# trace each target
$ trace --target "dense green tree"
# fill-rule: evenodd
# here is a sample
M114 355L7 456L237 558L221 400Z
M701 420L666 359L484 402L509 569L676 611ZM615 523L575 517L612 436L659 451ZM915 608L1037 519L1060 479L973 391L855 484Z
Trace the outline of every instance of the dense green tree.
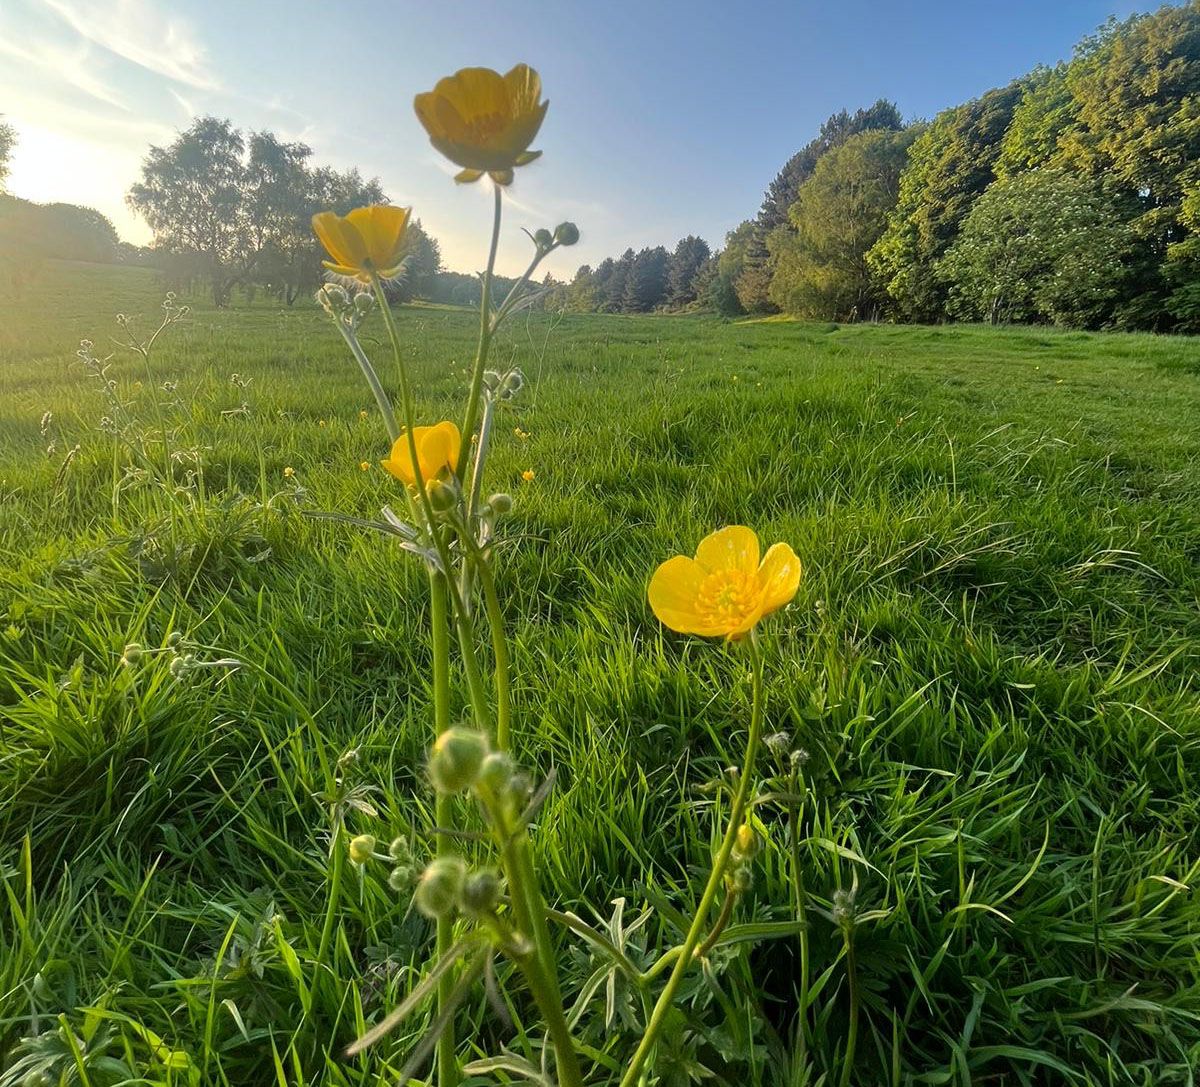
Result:
M10 124L0 121L0 192L4 191L5 184L9 171L12 152L16 142L16 131Z
M674 307L686 306L697 299L698 295L696 277L701 267L707 262L711 255L708 244L701 238L694 235L689 235L678 242L670 258L667 274L667 302Z
M699 269L694 280L698 301L721 316L730 318L742 315L744 311L741 306L732 280L720 270L720 254L716 253Z
M1057 169L1043 168L996 181L973 206L957 239L938 264L939 275L951 285L949 307L952 316L996 322L1045 321L1072 327L1097 327L1109 319L1122 290L1126 271L1124 259L1132 241L1128 225L1092 180Z
M1060 143L1079 126L1078 110L1067 80L1067 64L1060 64L1056 68L1037 68L1026 82L1008 128L1003 136L995 167L996 176L1004 177L1051 163L1060 152Z
M579 268L566 290L564 298L563 308L569 312L595 312L599 307L599 289L597 285L597 274L590 265L585 264Z
M283 142L267 131L245 136L226 120L202 116L166 147L151 147L142 167L142 178L129 191L128 202L152 226L156 248L186 258L190 268L202 267L217 305L227 304L234 285L262 284L291 303L303 289L315 287L321 278L321 253L311 230L311 215L325 208L343 214L358 205L387 202L377 180L364 181L357 171L339 172L309 166L311 151L305 144ZM426 246L418 262L426 275L432 254ZM430 241L420 233L414 235L414 245Z
M636 259L636 252L630 247L611 265L603 279L602 297L600 304L603 312L622 312L625 304L626 285Z
M8 195L0 195L0 248L6 261L55 259L107 263L117 260L119 239L111 221L96 209L63 203L38 204Z
M215 305L226 305L234 285L244 279L263 254L267 243L275 241L269 224L255 217L271 206L262 194L271 187L266 176L273 164L259 159L259 172L251 172L245 138L229 121L205 116L198 119L168 147L151 147L142 167L142 179L132 187L127 198L131 207L145 218L155 235L155 245L172 251L194 253L205 262ZM294 147L296 157L307 158L307 148Z
M934 266L953 241L967 212L995 177L995 167L1004 135L1025 87L1019 80L1002 89L990 90L978 99L940 113L913 142L900 182L898 202L886 230L867 257L873 271L885 283L897 314L909 320L935 321L945 316L946 285L934 276Z
M726 235L725 246L719 257L719 268L722 276L732 284L738 298L740 307L746 312L767 312L773 307L769 297L770 273L768 248L756 220L746 220Z
M624 283L624 292L621 307L622 312L633 313L649 312L659 306L666 300L668 288L668 273L670 254L663 246L645 248L638 252L630 267Z
M898 131L905 126L895 103L881 98L867 108L857 110L853 115L844 109L832 115L822 124L818 135L789 159L768 186L758 217L760 232L765 237L777 226L790 226L789 212L796 199L801 185L811 177L822 155L856 135L869 130L880 129Z
M735 283L741 305L749 312L768 312L774 308L770 287L772 273L770 236L775 230L791 231L789 212L801 186L811 176L822 156L855 135L873 129L899 130L904 125L895 103L880 98L873 104L852 114L844 109L832 115L823 123L817 136L792 156L769 185L752 231L747 235L741 258L741 265Z
M1170 290L1166 303L1166 310L1179 330L1193 333L1200 332L1200 184L1185 194L1181 202L1180 225L1187 232L1185 237L1169 246L1164 270L1166 282Z
M801 186L790 212L792 230L777 229L771 236L773 276L771 284L772 299L781 309L799 316L830 320L858 320L876 317L885 298L867 263L866 254L882 234L897 197L900 179L914 132L878 130L855 135L821 157L811 177Z
M1200 4L1194 2L1117 22L1113 20L1080 46L1068 69L1067 80L1080 122L1065 138L1057 162L1102 180L1118 200L1123 198L1139 245L1136 273L1123 314L1125 325L1159 328L1171 322L1168 296L1179 289L1180 264L1168 268L1168 251L1186 239L1190 229L1182 208L1187 194L1200 180Z

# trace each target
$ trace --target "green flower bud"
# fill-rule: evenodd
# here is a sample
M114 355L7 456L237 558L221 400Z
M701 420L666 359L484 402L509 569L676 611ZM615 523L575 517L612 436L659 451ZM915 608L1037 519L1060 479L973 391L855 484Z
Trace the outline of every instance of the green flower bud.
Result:
M349 855L352 862L360 866L368 863L373 857L377 842L375 836L368 834L364 834L354 837L349 844Z
M544 228L540 228L533 235L535 243L540 250L546 250L550 248L554 241L554 237L548 229Z
M461 895L466 869L464 861L456 855L436 858L423 872L414 893L414 904L421 913L430 918L446 916L455 908Z
M487 739L482 733L468 728L454 727L443 732L433 745L429 762L429 778L438 792L449 794L461 792L471 787L479 776L482 765L489 756L489 747Z
M407 862L412 860L411 850L408 841L404 838L398 836L391 841L388 848L388 854L391 859L397 862Z
M388 885L393 892L402 893L408 891L412 888L416 873L413 867L409 865L401 865L392 870L388 880Z
M428 482L426 486L426 491L433 509L436 513L444 513L453 509L457 503L458 495L452 486L440 480L435 479Z
M570 221L565 221L556 228L554 235L554 241L558 244L564 246L571 246L577 243L580 237L580 233L576 225Z
M461 894L461 904L464 911L469 914L478 915L488 914L495 908L500 892L500 879L492 870L481 870L469 874L463 884Z
M504 493L498 493L493 495L488 499L487 504L496 515L505 515L511 511L513 504L513 500L510 494Z
M505 796L510 788L515 768L510 757L502 752L493 752L485 758L479 768L475 784L477 789L493 797L498 798Z

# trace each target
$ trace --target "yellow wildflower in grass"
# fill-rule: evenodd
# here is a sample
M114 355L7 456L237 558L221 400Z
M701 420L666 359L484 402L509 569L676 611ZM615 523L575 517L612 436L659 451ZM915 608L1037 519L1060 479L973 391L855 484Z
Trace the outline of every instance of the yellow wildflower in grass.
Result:
M544 119L549 102L541 101L541 82L538 73L526 64L518 64L503 76L488 68L466 68L438 81L433 91L416 95L413 108L436 149L462 168L455 181L472 183L487 173L499 186L512 183L514 168L534 161L542 152L528 150Z
M365 472L369 471L371 466L369 461L362 461L359 466L361 471Z
M318 424L319 428L326 428L328 422L324 419L319 419Z
M359 420L365 420L370 416L367 410L364 409L359 411Z
M412 429L417 452L417 465L422 479L426 482L436 479L444 472L453 472L461 451L461 437L457 425L450 421L444 421L432 426L419 426ZM402 434L393 445L389 457L381 462L382 466L396 478L411 486L416 486L416 476L410 452L408 434Z
M533 469L527 469L522 472L522 480L527 483L534 481L536 475Z
M295 470L292 466L288 466L283 469L283 473L282 473L285 478L290 479L295 476Z
M389 205L372 205L353 209L344 218L331 211L320 212L311 218L314 232L332 259L323 261L324 267L337 274L369 284L373 272L385 280L399 273L403 260L404 242L412 208Z
M760 543L752 528L730 525L711 534L700 541L694 558L678 555L661 564L652 577L648 591L649 604L660 622L679 633L734 639L745 635L765 616L787 604L796 594L802 572L801 563L789 545L776 542L760 561Z

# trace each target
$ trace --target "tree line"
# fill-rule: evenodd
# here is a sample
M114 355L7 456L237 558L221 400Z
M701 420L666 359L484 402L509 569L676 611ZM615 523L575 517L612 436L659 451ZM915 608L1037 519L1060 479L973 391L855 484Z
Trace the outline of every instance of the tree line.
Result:
M769 186L758 214L728 234L716 261L720 283L709 295L726 314L781 312L828 320L1048 322L1073 327L1200 331L1200 1L1110 22L1078 44L1070 61L1042 68L922 122L905 124L890 101L830 117L814 140L792 156Z

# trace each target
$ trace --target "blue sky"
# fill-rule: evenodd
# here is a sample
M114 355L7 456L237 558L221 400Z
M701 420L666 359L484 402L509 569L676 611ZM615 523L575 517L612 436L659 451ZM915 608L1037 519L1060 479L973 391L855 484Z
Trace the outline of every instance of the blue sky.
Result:
M504 70L522 59L540 70L550 109L538 142L544 159L518 172L500 264L505 272L523 265L527 248L518 230L574 219L584 240L551 268L561 276L632 246L667 244L693 231L718 246L725 232L756 211L767 183L790 154L809 140L829 113L889 97L910 117L928 116L1045 63L1055 63L1107 18L1158 6L1126 0L918 0L814 2L578 2L472 2L199 0L5 0L0 5L0 111L19 131L9 190L26 198L92 204L106 213L129 240L148 241L149 231L124 207L123 198L149 143L165 143L196 114L212 113L311 144L317 161L380 176L392 200L409 204L441 243L448 267L472 271L481 265L490 204L484 185L456 187L413 116L411 97L458 67L481 64Z

